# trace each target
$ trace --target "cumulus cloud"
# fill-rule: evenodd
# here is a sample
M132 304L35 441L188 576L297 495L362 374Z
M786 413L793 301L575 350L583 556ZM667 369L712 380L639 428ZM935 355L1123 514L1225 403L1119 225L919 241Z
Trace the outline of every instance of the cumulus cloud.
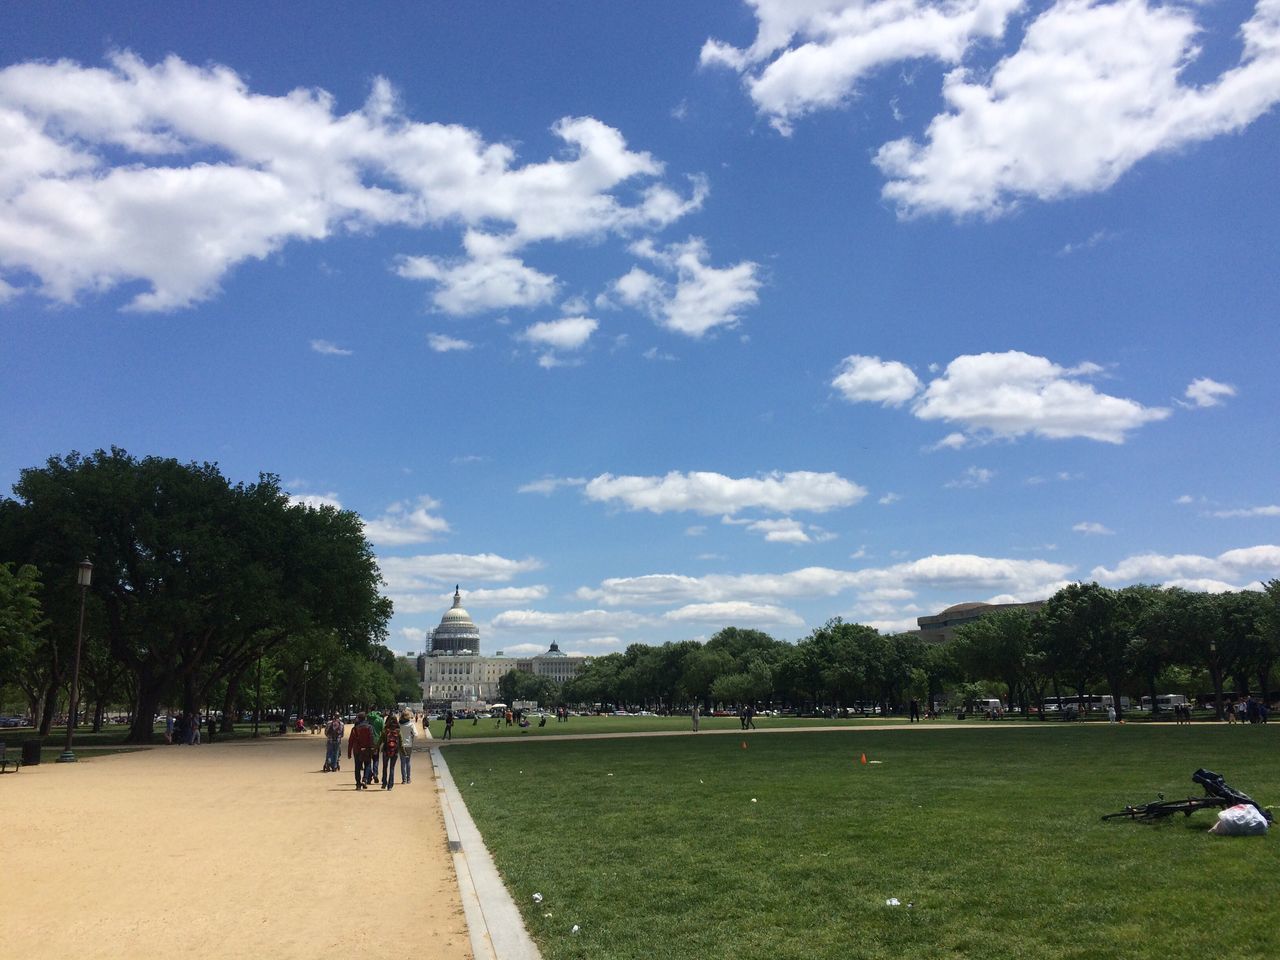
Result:
M877 402L886 407L898 407L915 397L922 387L921 381L909 367L897 361L883 361L878 357L851 355L842 362L840 371L831 383L849 402Z
M641 309L662 327L698 339L713 329L736 327L743 310L756 304L761 283L758 264L746 260L730 267L718 268L709 265L706 244L701 238L694 238L661 249L646 239L632 245L632 252L656 264L675 278L674 282L657 276L637 266L610 285L610 296L604 299Z
M762 534L766 542L805 544L811 543L816 539L829 539L829 535L820 528L805 524L792 518L758 520L747 522L745 527L749 532Z
M558 292L555 278L531 268L516 257L484 249L477 233L469 232L463 240L471 258L401 257L397 263L396 273L403 278L432 281L437 285L430 298L435 309L454 316L471 315L487 311L517 308L529 308L550 302Z
M520 339L535 345L565 351L581 350L598 327L598 321L587 317L565 317L559 319L532 324L519 335Z
M1218 406L1222 404L1225 398L1234 397L1238 391L1231 385L1215 381L1209 378L1197 378L1186 389L1184 395L1187 399L1183 406L1200 408Z
M756 40L746 49L709 39L701 50L701 62L738 71L758 111L785 135L805 113L844 105L857 95L859 81L891 64L928 59L948 67L941 91L946 110L933 118L921 139L906 137L883 144L874 161L888 179L883 193L905 215L928 213L995 216L1008 211L1024 198L1047 200L1106 189L1144 158L1243 129L1280 101L1280 0L1259 0L1241 29L1240 59L1203 84L1184 83L1184 76L1200 56L1201 14L1196 5L1157 4L1148 0L1065 0L1047 5L1026 27L1018 49L1002 54L994 65L975 60L1003 39L1008 20L1026 8L1022 0L748 0L759 22ZM1106 239L1097 235L1063 253Z
M654 513L686 511L733 516L741 510L755 508L786 514L798 511L822 512L855 504L867 494L866 489L836 474L799 471L786 473L774 472L750 478L733 478L714 472L672 472L662 476L617 476L606 474L595 477L585 485L587 499L599 502L619 502L631 510L647 510Z
M952 433L938 445L959 448L976 438L1015 438L1029 434L1054 439L1078 437L1119 444L1124 442L1128 433L1149 422L1161 420L1170 415L1168 408L1146 407L1135 401L1101 393L1082 379L1102 371L1098 365L1086 362L1068 369L1043 358L1017 351L958 356L916 396L909 409L916 418L961 424L969 433ZM870 358L883 370L886 365L876 358ZM845 394L852 402L864 398Z
M404 557L379 557L379 566L389 588L404 591L427 589L436 590L443 584L470 582L508 582L520 575L542 569L543 562L535 558L513 559L494 554L435 554Z
M844 570L825 567L808 567L781 573L692 576L670 573L606 579L596 588L584 587L575 592L578 599L610 606L644 606L742 601L765 603L803 597L832 597L849 591L875 599L905 599L921 588L973 591L995 591L1044 598L1066 583L1071 566L1040 560L1023 560L962 554L933 555L884 567Z
M327 493L295 494L289 494L289 499L292 504L303 505L313 509L328 506L339 510L344 509L337 493L329 492Z
M431 512L442 505L429 496L421 496L412 502L393 503L381 517L365 521L365 533L369 540L381 546L396 546L428 542L450 533L449 522Z
M543 302L555 280L520 263L514 252L538 241L584 240L663 228L701 205L707 189L700 181L685 195L662 182L663 164L647 152L631 150L619 131L591 117L565 117L550 128L564 147L554 159L520 163L514 150L463 126L415 121L404 115L391 84L378 77L363 107L341 115L328 92L300 88L280 97L254 92L245 79L224 65L192 65L173 55L153 65L128 52L112 55L101 69L67 61L18 63L0 70L0 124L4 143L0 177L0 270L10 291L20 278L44 296L63 303L138 281L146 287L129 303L136 310L173 310L209 298L233 265L267 257L293 241L321 240L336 233L388 226L458 226L468 233L465 260L422 259L401 261L403 271L438 283L434 296L441 309L456 312Z
M532 610L511 610L500 613L492 621L493 627L504 630L535 632L581 632L598 633L604 631L623 631L652 623L651 618L626 611L593 610L558 612L548 612Z
M1067 0L1053 4L1027 27L1020 49L987 71L959 67L946 75L942 93L948 109L930 122L922 144L909 137L884 144L874 160L889 180L882 192L905 215L933 212L993 216L1007 211L1023 197L1045 200L1106 189L1137 163L1152 155L1242 129L1280 101L1280 0L1260 0L1242 29L1243 49L1239 63L1202 87L1182 83L1182 74L1198 58L1197 35L1201 29L1195 9L1130 0L1111 3Z
M944 4L914 0L749 0L758 18L758 35L751 46L742 50L716 40L708 40L700 52L702 65L722 65L741 73L752 100L778 131L789 133L793 120L811 111L840 105L855 94L858 82L872 72L891 63L929 58L956 64L975 40L1000 38L1007 17L1021 6L1021 0L957 0Z
M1101 582L1160 582L1173 585L1210 579L1227 582L1230 577L1235 579L1280 576L1280 545L1259 545L1251 547L1230 550L1213 557L1191 554L1162 555L1158 554L1141 554L1126 558L1112 568L1097 565L1090 574L1092 578Z
M671 622L686 623L743 624L762 625L797 626L804 624L803 618L794 612L778 606L737 601L690 604L664 613L663 619Z
M1114 535L1115 531L1110 529L1101 523L1090 521L1083 521L1075 524L1072 528L1073 531L1089 535Z
M353 351L342 348L328 340L318 339L314 339L310 341L310 347L313 351L323 355L336 356L348 356L352 355Z
M428 345L433 352L444 353L455 351L464 351L473 349L474 343L444 334L434 332L427 335Z

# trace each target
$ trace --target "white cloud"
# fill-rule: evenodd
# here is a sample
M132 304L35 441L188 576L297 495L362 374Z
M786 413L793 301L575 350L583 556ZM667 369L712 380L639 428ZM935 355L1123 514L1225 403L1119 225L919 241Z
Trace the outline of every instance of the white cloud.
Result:
M706 525L698 524L700 525L691 525L684 530L686 536L695 537L699 537L705 535L708 529Z
M1100 244L1113 238L1113 234L1105 230L1097 230L1084 241L1075 243L1066 243L1058 252L1058 256L1069 256L1074 253L1094 248Z
M909 367L897 361L883 361L878 357L852 355L843 359L840 371L831 383L849 402L877 402L886 407L898 407L915 397L922 387L921 381Z
M450 529L447 521L431 512L439 508L442 504L425 494L412 503L404 502L392 503L382 517L365 521L365 534L371 542L384 546L395 546L427 542L449 533Z
M774 472L751 478L733 478L714 472L673 472L661 477L599 475L586 484L585 493L588 499L600 502L619 501L631 510L647 510L654 513L685 511L732 516L744 509L758 508L786 514L796 511L821 512L855 504L867 494L864 488L835 474L800 471L786 473Z
M1029 434L1056 439L1079 437L1118 444L1124 442L1128 433L1149 422L1162 420L1171 414L1167 408L1147 407L1130 400L1103 394L1080 379L1100 372L1101 368L1088 362L1067 369L1044 358L1016 351L960 356L950 362L940 376L936 376L911 404L912 415L923 420L938 420L962 425L970 434L951 434L937 446L960 448L973 439L1014 438Z
M549 595L549 589L546 585L537 584L523 587L479 588L467 590L464 595L464 606L472 607L510 606L520 604L526 604L543 600ZM434 605L432 609L446 610L451 606L453 594L451 590L445 593L435 594L430 599Z
M137 310L174 310L210 297L233 265L271 255L290 242L388 226L459 226L475 237L465 262L429 261L442 308L464 312L500 303L539 303L553 281L513 259L517 249L541 241L582 240L663 228L702 205L707 185L696 180L687 196L662 183L663 165L649 153L631 150L620 132L590 117L564 117L550 128L564 146L557 158L519 164L514 150L462 126L419 122L405 116L388 81L376 77L368 101L357 111L338 115L333 98L321 89L298 89L281 96L253 92L244 78L222 65L196 66L173 55L153 65L128 52L112 55L104 68L86 68L70 60L18 63L0 70L0 128L5 131L4 163L0 165L0 266L8 285L29 276L40 294L62 303L138 281L147 287L129 303Z
M1187 505L1195 502L1195 498L1190 495L1185 494L1178 497L1174 502L1180 505Z
M902 496L894 492L888 492L878 499L878 503L881 505L891 505L898 502L902 499Z
M650 618L627 611L595 610L563 612L547 612L531 610L511 610L498 614L492 621L493 627L504 630L535 632L591 632L624 631L649 624Z
M944 486L948 488L976 488L988 485L997 473L992 469L969 466L960 477L947 482Z
M1213 557L1190 554L1163 555L1157 554L1144 554L1127 557L1113 568L1095 567L1091 573L1093 579L1104 582L1160 582L1170 584L1214 579L1225 582L1229 578L1239 579L1254 574L1270 577L1280 576L1280 545L1259 545L1253 547L1230 550Z
M339 510L343 508L337 493L329 492L327 493L299 494L289 494L289 501L293 504L298 504L313 508L328 506Z
M1072 528L1073 531L1089 535L1114 535L1115 531L1098 522L1088 521L1083 521L1075 524Z
M958 450L970 445L972 439L961 432L953 432L948 434L932 446L933 450L947 449Z
M477 234L469 232L463 242L471 256L467 259L448 259L428 257L401 257L395 269L399 276L409 279L434 281L437 285L431 296L432 305L439 311L457 316L514 308L529 308L550 302L558 292L555 278L529 267L516 257L491 251L478 252Z
M561 487L584 486L587 482L585 478L567 478L545 477L518 487L517 493L536 493L549 496Z
M749 0L759 20L757 38L750 48L740 49L709 39L700 52L702 65L724 65L744 75L744 81L758 110L781 132L788 133L792 120L814 110L840 105L855 94L858 82L872 72L891 63L928 58L956 64L975 40L999 38L1009 15L1021 6L1021 0L956 0L942 5L918 0Z
M528 327L519 335L521 339L532 344L557 350L571 351L581 349L598 327L598 321L587 317L566 317L560 319L535 323Z
M930 122L923 145L908 137L883 145L875 162L890 179L883 192L906 215L933 212L998 216L1026 197L1045 200L1106 189L1143 158L1244 128L1280 100L1280 0L1259 0L1253 16L1242 28L1244 43L1241 61L1209 83L1193 87L1180 82L1184 70L1197 59L1200 27L1194 8L1150 4L1145 0L1119 0L1113 3L1064 0L1051 6L1028 26L1019 50L987 72L960 67L947 74L942 91L949 109Z
M310 347L313 351L323 355L336 356L348 356L352 355L353 351L339 347L339 346L327 340L319 339L314 339L310 341Z
M1220 518L1275 517L1280 516L1280 505L1265 505L1252 507L1214 511L1209 515Z
M508 582L522 574L543 569L543 562L535 558L516 560L493 554L435 554L406 557L378 557L378 564L389 588L404 591L439 588L443 584L474 582Z
M778 606L739 601L688 604L663 614L663 620L680 623L752 624L756 625L803 626L803 618L794 612Z
M685 242L658 249L651 241L644 240L632 245L632 252L664 268L675 276L674 284L636 267L610 285L610 294L623 304L643 310L662 327L697 339L719 327L731 328L737 326L742 311L758 302L758 290L761 284L758 264L747 260L723 269L710 266L705 241L694 236Z
M465 351L474 348L474 343L444 334L432 332L427 335L428 344L431 350L438 353L445 353L453 351Z
M427 644L427 631L421 628L407 627L402 627L399 631L400 636L410 646L415 647L420 651L425 649Z
M763 534L766 542L805 544L812 542L810 536L806 533L805 524L797 520L789 518L752 521L746 525L746 529L751 532Z
M954 554L930 556L885 567L844 570L822 567L808 567L779 574L712 574L700 578L671 573L605 579L597 588L582 587L575 593L579 599L608 606L685 604L742 601L762 603L798 597L829 597L852 591L876 600L894 596L883 591L910 591L922 587L973 592L991 590L1044 598L1066 582L1071 566L1040 560L1023 560Z
M1203 377L1195 380L1187 387L1184 394L1188 401L1182 405L1202 408L1218 406L1223 403L1224 398L1234 397L1238 392L1234 386Z

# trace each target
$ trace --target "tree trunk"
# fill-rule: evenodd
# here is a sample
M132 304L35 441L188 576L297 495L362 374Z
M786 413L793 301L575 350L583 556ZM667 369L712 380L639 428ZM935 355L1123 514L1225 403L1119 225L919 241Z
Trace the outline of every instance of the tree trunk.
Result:
M58 692L56 688L50 688L43 694L43 707L42 714L39 720L39 736L44 737L49 736L52 727L58 699Z
M239 675L228 679L226 691L223 699L221 732L229 734L234 733L234 724L236 717L236 710L241 677Z
M103 726L105 710L104 698L98 698L95 704L92 730L95 734L101 732Z
M1153 674L1148 676L1149 693L1151 700L1151 714L1154 719L1159 715L1159 707L1156 681L1157 677Z
M160 701L163 684L155 682L148 684L140 681L137 705L128 734L123 742L138 744L149 744L154 742L154 721Z

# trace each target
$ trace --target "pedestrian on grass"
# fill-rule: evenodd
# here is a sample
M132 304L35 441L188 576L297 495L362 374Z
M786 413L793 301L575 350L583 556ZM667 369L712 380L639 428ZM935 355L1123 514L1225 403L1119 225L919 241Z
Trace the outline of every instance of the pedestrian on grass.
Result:
M918 699L913 697L910 701L909 708L909 723L915 723L920 721L920 708Z
M416 728L411 716L407 712L401 716L400 731L401 746L399 755L400 765L401 783L406 784L410 782L411 776L411 756L416 739Z
M699 731L700 723L700 704L694 703L691 709L691 715L692 729L695 733Z
M369 781L369 769L373 752L374 741L372 726L368 723L365 712L359 712L357 716L357 721L348 738L347 756L353 761L356 790L367 789Z
M1108 722L1114 725L1117 721L1117 715L1115 707L1113 704L1109 704L1107 708Z
M394 787L396 765L401 743L400 725L397 717L393 713L385 721L382 733L378 740L382 761L381 788L389 791Z
M442 739L447 740L451 740L452 736L452 730L454 722L454 715L452 709L446 710L444 722L445 724Z

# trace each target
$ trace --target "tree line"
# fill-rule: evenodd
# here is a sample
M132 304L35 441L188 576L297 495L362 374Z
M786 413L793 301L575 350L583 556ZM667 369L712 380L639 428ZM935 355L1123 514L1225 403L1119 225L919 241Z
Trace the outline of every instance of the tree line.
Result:
M761 631L728 627L704 642L686 641L653 646L633 643L626 651L590 659L577 676L558 687L551 679L511 670L502 680L503 698L536 700L541 703L629 705L663 711L683 709L696 702L708 707L752 704L818 712L852 709L891 711L914 697L927 705L942 701L959 705L994 694L1010 706L1043 717L1046 697L1062 699L1106 692L1119 710L1124 697L1157 699L1163 693L1211 694L1220 719L1226 699L1253 694L1270 703L1280 642L1280 580L1270 580L1262 590L1208 594L1142 584L1115 590L1092 583L1074 583L1060 590L1037 609L1017 608L993 611L957 628L951 642L929 643L913 632L885 636L870 627L834 618L795 643L778 640Z
M231 483L214 464L153 457L138 459L115 447L86 456L74 452L22 471L11 498L0 499L0 684L20 691L41 733L47 734L69 688L81 598L75 567L83 557L93 561L92 581L86 592L80 701L99 725L108 706L127 703L132 720L126 742L151 742L154 717L162 706L221 710L225 726L241 711L255 708L261 675L265 701L288 710L303 704L390 703L409 681L416 700L416 680L383 644L391 603L380 595L381 577L357 513L291 503L275 475L263 474L256 483Z

